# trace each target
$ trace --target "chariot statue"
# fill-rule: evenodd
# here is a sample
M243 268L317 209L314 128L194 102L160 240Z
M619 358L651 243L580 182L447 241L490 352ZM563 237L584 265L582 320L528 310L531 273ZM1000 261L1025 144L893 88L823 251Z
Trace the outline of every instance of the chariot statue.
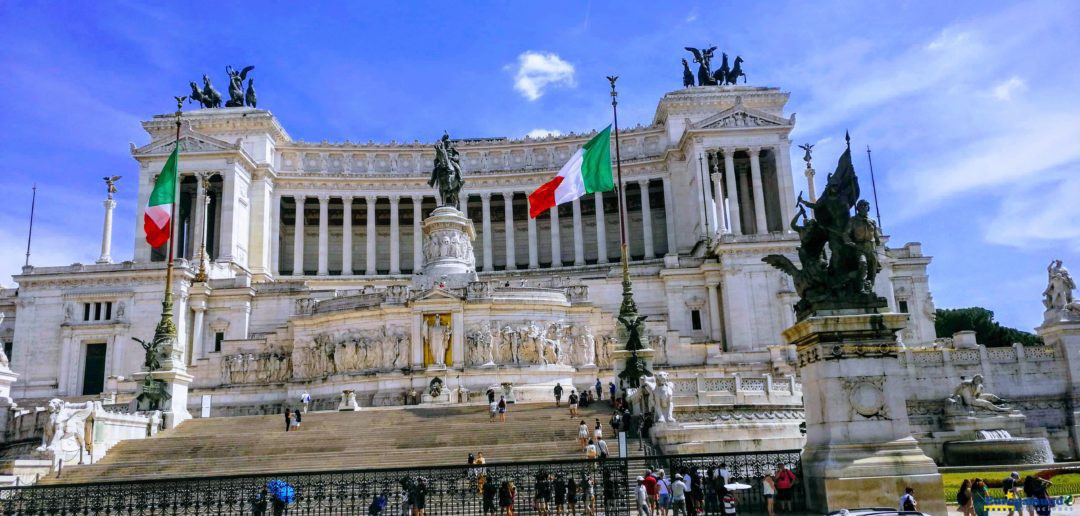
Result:
M462 176L462 167L460 161L460 156L446 132L434 146L435 152L434 165L428 185L437 188L440 200L440 206L448 206L457 207L459 203L459 193L464 183Z

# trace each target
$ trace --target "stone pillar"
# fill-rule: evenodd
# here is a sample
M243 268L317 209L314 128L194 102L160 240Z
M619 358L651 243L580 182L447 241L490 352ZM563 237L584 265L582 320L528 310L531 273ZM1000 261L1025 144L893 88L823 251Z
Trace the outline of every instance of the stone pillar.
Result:
M641 206L643 223L644 255L644 259L651 259L655 257L653 237L652 219L651 206L649 196L649 180L638 180L641 198Z
M726 187L727 198L728 218L732 234L741 235L742 231L737 180L734 164L734 148L724 148L723 151L725 172L724 172Z
M202 259L199 255L200 244L204 241L205 227L204 221L209 219L206 203L203 200L208 197L207 192L209 184L209 174L196 174L196 195L191 204L192 208L191 222L189 234L191 235L190 243L191 251L190 257L193 261Z
M552 258L551 267L562 267L561 252L561 245L559 221L558 205L548 210L550 215L551 229L550 237L551 245L551 254Z
M713 234L706 234L705 237L711 240L715 234L719 231L719 227L717 223L717 211L708 170L704 170L698 179L705 184L700 185L704 198L704 204L709 230Z
M329 196L326 194L320 194L318 198L320 214L318 240L318 260L317 275L324 276L328 275L329 237L329 226L328 228L329 216L328 208L329 202Z
M490 207L490 193L484 192L480 194L482 209L483 252L483 271L490 271L494 270L492 246Z
M721 324L718 293L716 281L710 279L707 283L707 288L708 304L710 323L710 339L714 341L721 341Z
M293 275L300 276L304 274L304 209L305 198L302 194L295 197L295 213L293 251Z
M189 359L189 364L194 363L195 359L206 358L206 352L203 335L204 319L206 305L206 301L197 301L191 303L191 308L194 312L192 332L192 348L191 359Z
M503 192L502 195L504 204L505 252L506 270L516 270L516 254L514 228L514 221L513 202L514 192Z
M366 261L365 274L371 276L377 274L376 263L376 246L375 207L376 197L370 195L365 197L367 222L366 220Z
M755 232L758 234L768 234L763 186L761 175L759 155L760 153L760 148L754 147L749 150L750 156L752 183L752 192L754 204L755 226Z
M1064 309L1052 308L1045 311L1043 324L1036 328L1036 333L1043 338L1047 347L1055 348L1059 360L1064 361L1066 374L1066 404L1067 426L1071 440L1073 457L1080 449L1080 317Z
M395 195L389 196L390 206L390 274L400 274L400 234L398 210L399 206L399 196Z
M713 201L717 204L718 222L719 224L718 233L730 233L731 231L729 218L725 200L723 177L719 172L712 172L711 177L713 186L716 193L716 197Z
M531 216L527 219L527 226L529 249L529 260L528 269L535 269L539 268L538 259L538 251L537 232L536 219Z
M423 196L412 196L413 214L413 273L415 274L421 271L423 266L423 236L421 228L422 208Z
M581 212L580 199L573 199L572 204L573 236L574 236L574 252L575 256L574 263L575 266L580 266L585 264L583 231Z
M271 219L270 226L270 251L271 255L270 260L270 268L271 272L275 277L280 274L280 243L281 221L280 209L281 199L280 194L276 193L271 197L270 215Z
M794 205L794 188L792 176L792 172L790 168L790 143L785 139L783 144L779 147L773 149L774 164L777 176L777 180L778 198L780 203L781 225L781 231L787 233L793 232L788 225L793 215Z
M113 210L117 203L111 198L104 201L105 214L102 238L101 247L101 254L96 263L103 264L112 263L111 254L112 218Z
M342 234L342 266L341 275L348 276L353 274L353 265L352 261L353 257L353 243L352 206L353 198L350 194L342 197L343 209Z
M598 264L605 264L609 262L607 254L606 227L605 214L603 198L603 192L597 192L593 193L595 209L595 213L596 231Z
M808 195L810 202L817 202L816 193L814 181L815 171L812 167L808 165L804 173L806 177L807 181Z
M802 469L809 512L824 513L852 507L895 507L906 486L914 489L921 511L931 514L947 514L941 477L935 464L919 447L910 430L906 402L905 372L897 359L898 349L895 334L906 326L907 315L898 313L839 315L818 312L782 332L787 342L796 346L805 406L807 441L802 453Z
M661 179L665 202L665 219L667 231L667 246L668 244L667 254L677 255L678 251L678 242L676 228L675 230L676 209L669 179L665 177Z

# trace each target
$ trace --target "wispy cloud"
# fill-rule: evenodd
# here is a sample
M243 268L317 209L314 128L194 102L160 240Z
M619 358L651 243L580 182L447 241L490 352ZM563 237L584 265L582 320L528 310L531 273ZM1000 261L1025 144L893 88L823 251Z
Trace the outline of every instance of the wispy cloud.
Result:
M547 129L537 128L528 132L526 136L530 138L543 138L549 136L558 136L563 135L561 131L553 129Z
M1026 87L1026 82L1022 79L1016 76L1013 76L1005 81L995 86L992 90L992 95L999 100L1006 101L1012 100L1013 94L1023 91Z
M572 64L564 60L554 53L531 51L526 51L519 55L514 78L514 88L530 101L535 101L542 97L548 88L557 87L575 87L575 69Z

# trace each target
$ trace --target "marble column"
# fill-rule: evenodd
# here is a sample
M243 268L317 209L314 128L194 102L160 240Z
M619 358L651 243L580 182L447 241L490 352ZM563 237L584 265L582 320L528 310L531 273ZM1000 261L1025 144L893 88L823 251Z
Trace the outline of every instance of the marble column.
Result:
M603 192L596 192L593 194L595 210L595 217L596 231L598 264L605 264L609 262L607 254L606 228L605 223L605 214L603 198Z
M503 192L502 194L504 205L504 216L505 246L506 270L516 270L516 254L514 228L514 217L513 204L514 192Z
M527 220L527 226L528 238L529 260L528 269L535 269L539 268L538 257L538 251L537 232L536 219L530 216Z
M561 243L559 223L558 205L549 209L551 228L550 236L551 246L551 267L562 267L561 252Z
M469 194L462 192L459 196L459 203L458 210L468 218L468 212L467 210L468 206Z
M714 281L708 281L707 286L708 303L710 322L710 338L714 341L719 341L721 338L721 330L719 304L717 285Z
M366 238L366 261L365 274L371 276L377 274L376 263L376 231L375 218L376 214L375 209L376 196L365 196L366 212L367 219L365 236Z
M415 274L421 271L423 267L423 238L421 225L422 221L422 206L423 196L412 196L413 214L413 273Z
M714 201L717 205L719 231L723 233L730 233L731 230L729 217L725 199L723 180L723 175L718 172L712 172L711 177L716 195Z
M318 240L318 262L317 275L324 276L329 274L328 267L329 245L329 213L328 209L329 201L329 196L326 194L320 194L318 198L320 214Z
M674 255L678 253L678 242L676 228L675 224L677 208L674 201L670 179L666 178L661 179L665 202L665 219L667 231L667 253Z
M580 199L573 199L572 204L573 234L574 238L574 265L577 266L585 265L584 244L582 220L581 212Z
M293 275L300 276L304 274L304 233L305 229L304 214L304 208L305 198L302 194L295 197L295 215L293 247Z
M640 192L642 217L643 221L643 234L645 259L650 259L655 257L653 237L652 216L649 194L649 180L640 180L638 183Z
M203 334L204 318L206 306L206 302L199 302L197 303L192 303L191 307L194 313L192 332L192 350L191 357L189 364L194 363L194 360L206 357L206 350L203 341Z
M749 149L750 155L752 182L752 193L754 202L755 230L756 234L767 234L768 232L764 202L763 182L761 177L760 162L759 156L761 148L753 147Z
M400 274L400 246L399 209L399 196L395 195L389 196L390 206L390 274Z
M281 221L280 209L281 197L279 193L274 193L271 198L270 215L271 219L270 226L270 254L271 252L270 264L271 272L275 277L280 274L280 243Z
M101 254L96 263L101 264L107 264L112 263L111 254L111 245L113 210L116 205L116 201L112 199L110 193L110 197L104 201L105 214L101 246Z
M778 180L778 196L780 204L781 224L782 231L788 233L792 232L788 224L793 216L794 208L794 200L792 196L795 195L792 173L790 166L790 142L786 141L780 147L773 149L774 164Z
M176 220L172 221L170 229L172 241L175 244L179 243L179 239L182 229L182 225L179 220L179 208L182 195L183 178L187 175L178 173L176 177L176 184L174 198L174 204L177 208L174 213ZM179 258L183 257L183 251L179 245L173 245L173 258ZM163 254L168 253L168 241L163 246L162 250Z
M711 240L718 231L719 227L717 223L717 209L711 186L711 181L709 175L708 164L706 159L706 170L701 171L703 175L698 178L704 184L698 185L702 190L704 198L704 204L708 225L708 230L710 234L706 234L705 237Z
M195 175L196 181L196 194L191 204L191 211L189 236L191 236L189 244L190 246L190 256L193 262L202 258L198 256L201 241L203 241L204 225L203 220L208 218L207 216L205 203L203 199L207 196L207 191L209 184L209 174L200 173Z
M734 148L723 148L725 173L724 173L728 206L728 218L731 232L736 235L742 235L742 230L736 173L734 166Z
M490 206L490 193L485 192L480 194L482 209L482 229L483 233L482 237L483 245L483 271L490 271L494 270L492 244Z
M346 276L353 274L352 260L353 256L353 237L352 214L352 208L353 196L342 196L343 210L342 235L342 266L341 275Z

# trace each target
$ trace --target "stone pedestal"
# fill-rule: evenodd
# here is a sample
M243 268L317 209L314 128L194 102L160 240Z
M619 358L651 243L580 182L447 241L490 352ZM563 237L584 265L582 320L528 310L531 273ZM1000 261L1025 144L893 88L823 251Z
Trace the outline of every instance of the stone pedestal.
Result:
M456 208L451 206L439 206L423 222L423 246L424 265L421 272L414 277L414 290L422 291L434 288L464 288L471 282L477 281L474 250L472 243L476 236L472 221Z
M1071 415L1068 419L1070 437L1072 442L1072 456L1080 456L1080 313L1062 309L1048 309L1044 315L1044 323L1036 329L1036 333L1044 339L1046 345L1055 347L1058 352L1058 356L1063 358L1066 364L1068 386L1066 394Z
M845 508L868 507L895 507L906 486L914 488L920 510L932 514L946 514L941 477L933 460L920 449L909 428L903 379L906 374L898 363L895 333L906 326L907 314L868 314L836 311L831 313L818 312L786 330L783 337L790 343L796 345L803 389L807 428L807 443L803 450L802 464L808 511L824 513Z
M187 408L188 398L188 387L195 378L182 370L171 369L151 372L139 372L132 375L134 380L141 383L148 374L154 380L162 381L165 385L165 390L170 396L159 409L164 413L165 427L169 429L173 428L192 417Z
M11 385L16 381L18 375L5 366L0 366L0 432L7 428L8 421L11 416L11 411L16 405L10 396ZM0 353L4 352L0 349Z

